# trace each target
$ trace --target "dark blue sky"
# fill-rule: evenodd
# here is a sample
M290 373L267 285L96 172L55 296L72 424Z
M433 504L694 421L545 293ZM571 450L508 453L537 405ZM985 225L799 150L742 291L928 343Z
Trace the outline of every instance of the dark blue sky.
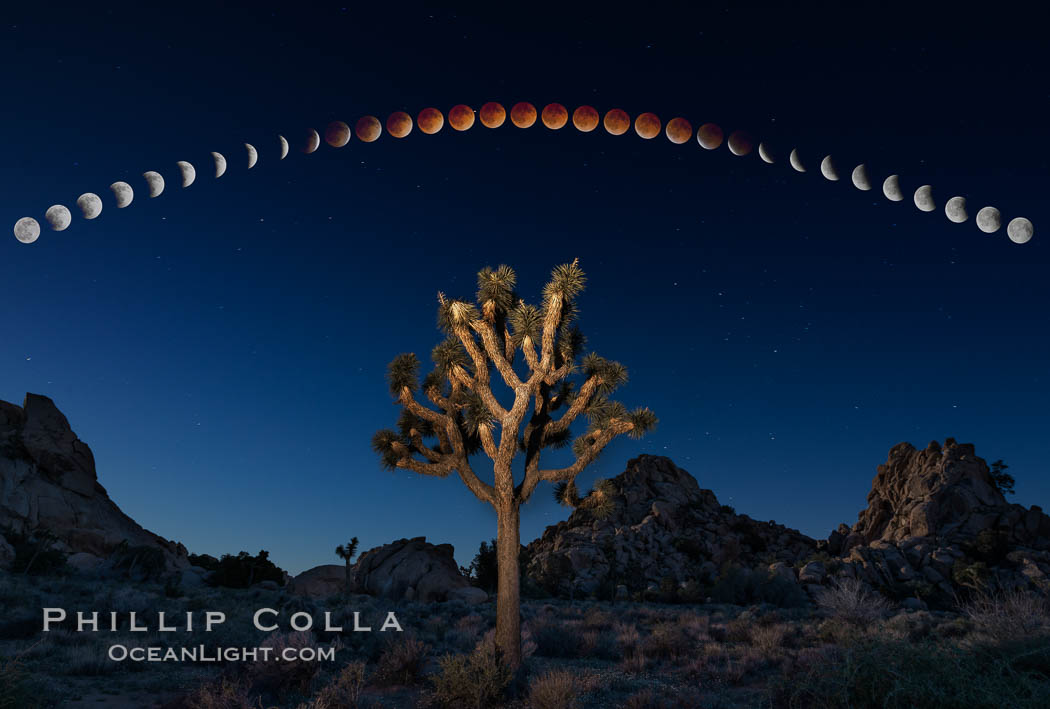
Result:
M260 4L220 10L41 7L28 16L6 12L0 32L6 107L1 114L3 218L6 225L93 190L106 200L102 215L28 245L0 238L0 398L19 403L27 390L52 396L96 455L100 479L120 506L143 525L196 551L214 554L264 548L289 572L338 561L331 549L355 534L365 549L406 535L453 543L462 564L495 532L494 514L459 483L380 471L368 439L397 418L382 375L394 354L415 350L425 361L440 336L434 325L437 290L469 298L478 268L507 262L518 270L521 294L535 299L552 266L578 257L590 280L580 321L594 351L627 364L632 377L619 398L655 409L661 425L643 441L617 440L580 482L617 474L639 452L666 454L740 511L821 536L862 509L873 475L892 444L954 437L1010 464L1021 504L1050 504L1045 448L1050 377L1047 180L1050 97L1040 75L1050 58L1032 17L1006 11L998 18L897 15L825 14L813 17L735 6L634 16L575 12L482 15L403 6L385 15L348 4ZM276 161L276 139L342 119L489 101L612 107L749 129L783 151L799 146L810 172L658 138L505 127L358 143ZM816 163L830 152L847 168L866 161L877 181L898 172L909 198L900 204L820 177ZM1036 237L1023 247L978 231L971 216L985 203L1035 222ZM566 514L543 487L524 510L522 538L529 541ZM955 193L968 197L971 221L952 225L939 208ZM135 203L117 211L106 187L119 178L136 187ZM927 215L910 203L912 190L933 183L939 209ZM141 172L159 170L169 183L163 196L148 200ZM185 191L176 186L175 160L195 163L198 181ZM231 166L219 181L209 174L209 150L223 151ZM259 165L245 171L243 141L260 148Z

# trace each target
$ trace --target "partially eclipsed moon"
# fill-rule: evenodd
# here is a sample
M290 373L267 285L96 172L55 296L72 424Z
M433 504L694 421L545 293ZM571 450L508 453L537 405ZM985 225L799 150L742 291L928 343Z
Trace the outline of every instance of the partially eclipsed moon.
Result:
M444 117L441 111L432 107L422 109L417 117L417 124L421 132L428 135L436 134L444 126Z
M622 135L630 128L631 122L630 116L624 111L620 109L610 109L604 117L603 123L606 130L609 134L617 136Z
M351 138L351 131L349 125L342 121L336 120L327 125L324 138L326 143L334 148L341 148L348 144Z
M287 140L281 135L278 136L279 142L279 159L284 159L288 155L289 149L289 145Z
M954 223L964 223L968 218L968 214L966 210L966 199L961 196L955 196L948 200L945 205L945 212L948 219Z
M872 186L868 172L865 164L860 164L855 167L851 175L852 182L857 189L864 191L868 191L872 189Z
M248 160L247 165L248 169L252 168L256 163L258 159L258 152L254 146L248 143L244 143L248 156Z
M134 191L128 183L122 181L118 181L111 184L110 188L114 196L117 208L122 208L126 207L132 203L134 195Z
M761 159L768 164L773 164L775 161L775 155L767 143L761 142L758 148L758 152Z
M651 139L657 136L660 132L661 126L661 122L659 118L656 114L649 112L644 112L635 118L635 130L637 134L644 139Z
M480 107L479 114L479 118L483 126L494 129L502 126L506 119L506 110L499 102L487 102Z
M380 137L382 130L382 126L378 118L369 115L361 117L355 125L355 133L360 141L368 143L376 141Z
M301 149L304 154L310 154L316 151L320 144L320 137L317 131L313 129L309 129L303 136Z
M68 208L63 205L56 204L48 208L45 214L45 219L53 231L62 231L69 227L71 220L71 214Z
M95 193L83 193L77 200L77 205L85 219L93 219L99 216L103 207L102 199Z
M1020 244L1027 243L1032 237L1034 233L1034 228L1030 220L1022 217L1018 217L1013 219L1008 223L1007 232L1009 239L1015 243Z
M541 114L541 120L545 127L552 130L559 130L567 124L568 120L568 111L564 105L557 103L551 103L544 107Z
M666 136L673 144L683 144L689 141L692 136L692 127L690 123L687 119L680 117L675 117L668 122L664 132Z
M791 150L789 157L789 162L793 169L801 173L806 172L806 169L802 161L797 148Z
M822 161L820 167L822 175L827 179L831 181L835 181L839 180L839 175L836 162L831 155L826 155Z
M182 187L187 188L194 183L196 174L194 166L190 163L186 161L178 161L177 163L182 179Z
M13 231L16 238L19 242L26 244L32 243L37 240L40 234L40 225L36 220L30 217L23 217L15 223Z
M1001 215L997 208L991 206L987 206L978 211L976 218L976 222L979 229L985 233L995 233L1001 226Z
M213 151L211 154L215 163L215 178L219 178L225 173L227 166L227 162L224 156L220 153Z
M410 134L413 128L413 122L411 116L403 111L394 111L388 118L386 124L387 131L392 137L399 138L403 138Z
M475 119L475 115L472 108L463 104L459 104L452 107L449 111L448 116L449 124L455 131L465 131L469 129L474 125Z
M155 171L148 171L142 174L147 183L148 189L148 194L150 198L154 198L162 194L165 186L165 183L162 175Z
M536 122L537 116L537 112L535 106L528 102L519 102L514 105L511 110L511 120L512 124L519 128L529 128Z
M736 130L729 136L728 145L731 152L737 156L744 156L749 154L753 148L753 139L747 131L740 130Z
M700 126L697 131L697 139L700 145L704 148L710 150L718 148L723 143L724 134L721 128L716 124L708 122Z
M883 182L883 192L887 199L894 201L901 201L905 198L899 182L899 175L891 175Z
M914 192L914 203L917 208L924 212L930 212L936 210L936 204L933 195L931 185L922 185Z
M573 113L572 119L575 127L582 132L590 132L596 129L599 123L599 115L596 109L588 105L577 107Z

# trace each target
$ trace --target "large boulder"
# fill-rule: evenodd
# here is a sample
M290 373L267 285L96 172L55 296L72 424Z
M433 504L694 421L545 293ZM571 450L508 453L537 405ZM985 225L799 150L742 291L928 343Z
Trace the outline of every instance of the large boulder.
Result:
M287 591L292 594L318 599L330 597L344 592L346 576L345 565L329 564L315 567L301 573L293 578L287 585Z
M354 591L386 598L413 600L424 602L444 601L458 596L452 592L471 586L469 580L461 574L453 556L454 548L449 544L434 545L427 542L424 536L411 539L402 539L364 552L352 568L352 587ZM461 592L458 597L464 598Z
M90 447L76 436L65 417L49 397L28 393L22 407L0 400L0 527L10 526L17 534L33 534L40 530L50 531L56 538L56 547L71 554L83 553L104 559L125 540L129 546L151 546L162 550L169 570L174 571L188 566L186 550L181 544L166 540L144 529L120 510L97 480L94 458ZM77 562L90 565L86 557L76 557Z

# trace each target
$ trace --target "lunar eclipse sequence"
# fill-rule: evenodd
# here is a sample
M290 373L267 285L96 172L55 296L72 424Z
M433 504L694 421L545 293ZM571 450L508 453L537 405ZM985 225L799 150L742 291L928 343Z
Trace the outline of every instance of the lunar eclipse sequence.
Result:
M508 112L500 102L486 102L476 113L469 105L457 104L448 111L447 122L454 131L468 131L478 120L484 128L495 129L504 125L508 119L516 128L527 129L540 122L549 130L560 130L570 123L580 132L587 133L597 130L600 124L611 136L625 135L633 124L630 115L619 108L610 109L602 118L594 107L585 104L571 112L562 104L550 103L540 111L530 102L517 102ZM692 122L682 117L671 118L664 126L656 113L644 112L633 118L634 132L643 139L651 140L663 133L670 142L679 145L689 142L694 135ZM375 116L367 115L358 119L353 128L341 120L330 123L324 131L323 142L334 148L343 148L355 135L360 142L375 142L383 134L384 124ZM694 133L698 144L706 150L715 150L725 143L732 154L743 157L756 151L756 139L747 131L735 130L726 137L720 125L708 122L699 126ZM437 134L444 126L446 118L439 109L428 107L419 112L415 120L402 110L391 113L385 123L386 134L399 139L411 134L415 126L426 135ZM53 231L63 231L72 224L72 210L61 204L54 204L45 211L44 220ZM1001 229L1002 217L997 207L985 206L976 213L975 222L980 231L991 235ZM1007 237L1014 243L1023 245L1033 237L1033 223L1025 217L1015 217L1006 226ZM31 217L23 217L16 222L13 232L18 241L27 244L35 242L41 234L40 222ZM103 203L99 194L88 192L79 196L75 203L84 219L95 219L102 213ZM963 223L969 220L966 197L954 196L944 204L945 215L952 223ZM128 207L134 199L134 188L125 181L117 181L109 186L116 208ZM924 213L938 209L932 186L927 184L914 190L913 203ZM898 174L884 178L881 191L888 200L898 202L905 199ZM853 168L849 178L858 190L869 191L875 186L864 163ZM146 171L143 176L150 199L160 196L166 187L164 177L156 171ZM835 157L827 154L818 165L821 173L828 181L840 181L842 173ZM186 160L176 162L182 188L189 188L196 180L196 168ZM310 154L319 149L323 137L315 130L308 130L301 142L302 153ZM757 142L757 153L763 162L772 164L780 157L767 142ZM807 172L807 165L796 147L789 153L788 162L796 172ZM227 160L221 153L212 152L215 179L219 178L226 172ZM253 144L245 143L247 168L252 168L258 162L259 152ZM289 154L289 141L282 135L278 135L279 160Z

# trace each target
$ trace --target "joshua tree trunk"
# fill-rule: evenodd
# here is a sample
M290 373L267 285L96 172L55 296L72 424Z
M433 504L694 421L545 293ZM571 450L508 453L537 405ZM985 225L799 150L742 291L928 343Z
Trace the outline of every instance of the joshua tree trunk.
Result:
M497 605L496 645L505 662L513 667L517 667L521 661L520 616L520 598L519 557L520 549L519 526L520 513L517 501L509 500L499 502L497 548L498 578Z

